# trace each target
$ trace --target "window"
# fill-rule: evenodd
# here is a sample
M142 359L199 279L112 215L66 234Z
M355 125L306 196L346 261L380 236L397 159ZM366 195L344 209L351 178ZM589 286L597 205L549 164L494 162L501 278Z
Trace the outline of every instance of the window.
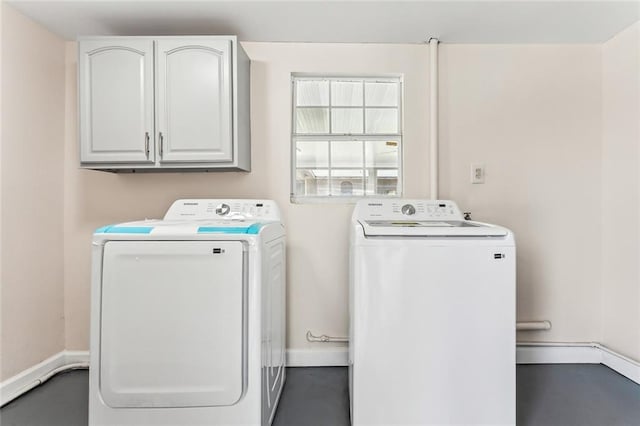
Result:
M401 125L402 85L400 77L368 78L322 77L293 75L292 173L292 201L309 201L332 198L340 199L371 196L380 197L401 195L401 157L402 136Z

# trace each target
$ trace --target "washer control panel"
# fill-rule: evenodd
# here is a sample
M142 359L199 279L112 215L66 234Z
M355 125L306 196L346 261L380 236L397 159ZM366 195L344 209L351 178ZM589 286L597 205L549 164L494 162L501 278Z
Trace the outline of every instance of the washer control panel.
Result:
M394 199L365 199L357 203L353 217L356 219L368 220L366 219L403 220L419 220L426 221L430 220L439 221L459 221L464 219L455 202L448 200Z
M174 202L165 215L163 220L205 220L218 219L241 220L258 219L268 221L280 221L281 218L279 210L275 202L271 200L243 199L181 199Z

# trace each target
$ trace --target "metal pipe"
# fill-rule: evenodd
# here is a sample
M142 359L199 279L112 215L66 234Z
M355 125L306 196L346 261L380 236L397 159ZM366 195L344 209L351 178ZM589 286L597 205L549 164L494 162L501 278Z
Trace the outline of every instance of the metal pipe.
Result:
M543 321L532 321L516 322L516 331L541 331L550 330L552 327L551 321L545 320Z
M547 320L541 321L525 321L516 323L516 331L541 331L550 330L552 326L551 322ZM307 331L306 336L306 340L313 343L330 343L328 342L349 343L349 338L345 337L338 337L330 336L323 334L318 336L314 335L311 331Z
M429 119L430 130L430 199L438 199L439 176L438 165L438 84L438 48L439 40L436 38L429 38L430 56L430 121Z
M307 341L317 343L337 342L342 343L348 343L349 339L346 337L336 337L325 335L325 334L318 336L312 335L311 331L307 331L306 336Z

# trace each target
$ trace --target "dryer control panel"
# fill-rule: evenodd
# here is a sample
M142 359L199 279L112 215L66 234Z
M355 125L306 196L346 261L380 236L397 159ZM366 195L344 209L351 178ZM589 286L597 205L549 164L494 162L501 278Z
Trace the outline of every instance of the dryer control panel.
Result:
M279 210L275 202L271 200L245 199L181 199L175 201L164 216L164 220L200 220L225 219L232 220L259 219L265 221L280 221L281 218Z
M463 220L463 216L455 202L448 200L401 199L368 199L357 203L353 216L354 220L369 220L374 219L393 220L440 221L459 221Z

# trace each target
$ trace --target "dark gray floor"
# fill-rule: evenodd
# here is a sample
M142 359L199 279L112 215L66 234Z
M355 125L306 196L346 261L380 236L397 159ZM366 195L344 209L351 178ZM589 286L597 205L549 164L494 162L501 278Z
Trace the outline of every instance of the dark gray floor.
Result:
M53 377L42 385L33 389L0 409L0 426L42 426L47 425L86 426L88 422L88 370L74 370Z
M272 426L336 426L349 425L349 404L347 367L323 367L321 368L288 368L285 385L279 406Z
M518 365L517 370L517 422L519 426L640 426L640 386L602 365L565 365ZM340 367L320 368L288 368L285 387L273 426L349 426L347 369ZM71 426L87 424L88 375L86 371L75 371L56 376L43 385L7 405L0 410L0 422L2 426L60 425Z
M557 364L553 365L518 365L517 370L517 425L608 426L620 425L631 426L640 426L640 386L605 366L596 364Z

